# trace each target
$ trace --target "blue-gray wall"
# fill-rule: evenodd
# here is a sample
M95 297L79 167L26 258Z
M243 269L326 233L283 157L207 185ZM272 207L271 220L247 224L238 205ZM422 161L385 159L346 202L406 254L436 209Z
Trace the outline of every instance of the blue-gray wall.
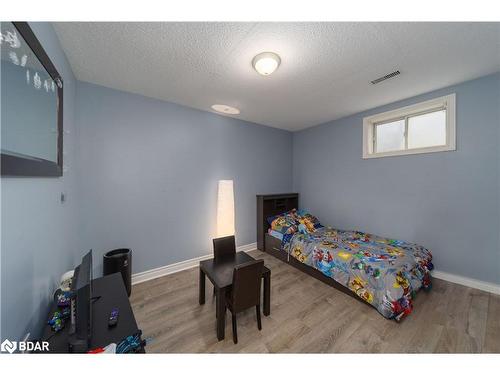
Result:
M64 128L70 132L64 136L64 157L67 168L62 178L1 178L1 327L0 336L16 340L23 337L26 332L30 332L34 338L38 335L48 312L48 304L63 272L74 267L77 257L81 256L77 247L77 227L76 176L74 168L75 152L74 122L75 90L75 79L54 31L49 23L30 23L33 29L64 80ZM66 192L68 200L65 204L60 203L60 192Z
M208 254L212 251L211 241L216 231L216 212L217 180L234 179L237 245L242 245L256 242L256 194L289 191L292 183L292 133L254 124L137 95L79 82L77 88L77 122L79 142L78 165L81 194L81 248L93 248L99 274L101 270L101 256L105 251L119 247L133 248L133 273L139 272Z
M360 230L418 243L432 249L436 270L496 283L500 283L499 208L500 180L499 175L500 145L500 74L495 74L354 115L294 133L293 142L293 171L294 189L301 194L301 205L317 215L323 223L340 228ZM456 93L457 117L457 151L362 160L362 118L366 116L455 92Z

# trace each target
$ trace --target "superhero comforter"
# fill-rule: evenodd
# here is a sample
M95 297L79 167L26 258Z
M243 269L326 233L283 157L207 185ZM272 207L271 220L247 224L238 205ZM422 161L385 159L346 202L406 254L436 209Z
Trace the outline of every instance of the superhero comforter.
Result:
M284 237L282 247L289 255L314 268L348 288L374 307L386 318L398 320L412 312L412 303L415 293L421 288L430 289L431 285L430 271L433 267L431 253L424 247L398 240L388 239L357 231L344 231L326 227L322 227L311 233L297 233Z

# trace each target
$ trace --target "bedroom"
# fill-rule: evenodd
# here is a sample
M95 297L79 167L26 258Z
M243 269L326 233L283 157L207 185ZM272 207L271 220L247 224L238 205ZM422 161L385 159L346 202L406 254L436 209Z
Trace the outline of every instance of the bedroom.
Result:
M133 16L119 22L69 22L72 18L49 22L2 22L1 342L49 342L49 351L84 351L106 348L119 352L121 340L133 335L145 353L479 353L500 353L500 22L394 22L344 22L325 20L329 22L263 22L208 21L204 22L132 22ZM78 309L85 301L90 306L85 343L79 336L85 314ZM72 297L67 308L54 310L54 292ZM65 292L60 277L73 269L72 289ZM117 259L125 259L117 273L106 268ZM113 276L121 290L107 298ZM46 126L38 133L22 125L30 122ZM123 258L107 253L118 248ZM125 301L112 300L122 292ZM81 340L70 345L72 334Z

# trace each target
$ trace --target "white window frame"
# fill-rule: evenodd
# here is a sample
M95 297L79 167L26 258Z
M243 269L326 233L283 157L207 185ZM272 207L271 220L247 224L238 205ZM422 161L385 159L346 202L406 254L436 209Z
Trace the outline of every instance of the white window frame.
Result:
M363 118L363 159L375 158L404 155L449 151L456 150L456 94L452 94L389 111ZM405 135L408 129L408 118L419 114L423 114L436 111L442 109L446 109L446 144L442 145L422 148L417 148L377 153L375 145L376 139L375 129L377 125L403 119L405 119ZM405 137L406 145L408 141L406 135Z

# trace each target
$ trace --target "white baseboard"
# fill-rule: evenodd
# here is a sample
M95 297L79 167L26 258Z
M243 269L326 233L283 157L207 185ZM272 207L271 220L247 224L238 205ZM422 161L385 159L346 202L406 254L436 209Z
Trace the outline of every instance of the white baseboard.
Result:
M199 262L213 257L212 253L206 255L191 259L168 265L153 269L138 273L132 275L132 285L134 285L164 276L184 270L192 268L198 266ZM257 243L251 243L237 247L237 251L244 251L246 252L257 249Z
M492 293L500 295L500 285L471 278L461 276L440 271L436 270L432 270L431 275L435 278L462 285L473 288Z

